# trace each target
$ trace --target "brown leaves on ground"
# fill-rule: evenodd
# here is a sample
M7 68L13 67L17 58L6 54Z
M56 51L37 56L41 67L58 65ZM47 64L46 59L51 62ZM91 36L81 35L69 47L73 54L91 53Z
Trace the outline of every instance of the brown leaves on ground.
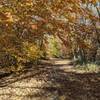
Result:
M60 61L58 64L56 60L56 64L53 65L53 64L48 63L31 67L31 68L26 69L18 74L7 74L1 77L0 80L0 99L4 100L5 98L11 100L13 99L18 100L99 100L100 96L100 73L84 73L82 74L69 71L71 72L69 72L65 71L65 64L66 66L66 70L68 65L66 65L65 62L66 61ZM64 64L60 64L63 62ZM69 67L68 68L69 70Z

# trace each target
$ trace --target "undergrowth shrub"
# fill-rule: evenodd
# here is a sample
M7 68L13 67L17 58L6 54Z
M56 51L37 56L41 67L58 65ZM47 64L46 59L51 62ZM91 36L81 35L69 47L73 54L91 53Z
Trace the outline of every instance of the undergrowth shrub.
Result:
M18 66L17 64L17 60L13 55L6 52L0 52L0 68L4 70L2 71L8 72L6 73L11 72L12 72L16 70L17 70Z
M3 67L7 67L15 65L16 67L17 63L17 59L12 55L8 53L3 52L1 53L0 54L0 66Z
M16 39L16 36L6 36L5 38L3 37L1 38L2 42L0 42L0 68L3 68L8 69L4 71L12 71L14 72L23 70L25 68L25 64L31 62L34 64L36 64L38 60L42 54L38 47L38 46L31 42L26 41L24 42L20 41L22 40ZM4 42L5 41L7 42Z
M37 45L33 44L35 43L23 42L23 54L24 54L26 59L30 61L37 62L37 60L41 57L42 53L42 50L41 52Z

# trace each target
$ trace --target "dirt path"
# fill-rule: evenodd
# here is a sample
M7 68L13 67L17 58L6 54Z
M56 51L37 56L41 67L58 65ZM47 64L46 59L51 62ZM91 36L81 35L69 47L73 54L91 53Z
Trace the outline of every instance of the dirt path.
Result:
M74 66L70 65L69 66L70 62L69 60L54 59L49 60L51 61L44 61L44 63L42 65L34 66L23 71L22 73L9 75L6 77L1 77L0 82L0 100L100 100L100 73L92 73L82 74L74 73L74 71L72 71L73 67Z

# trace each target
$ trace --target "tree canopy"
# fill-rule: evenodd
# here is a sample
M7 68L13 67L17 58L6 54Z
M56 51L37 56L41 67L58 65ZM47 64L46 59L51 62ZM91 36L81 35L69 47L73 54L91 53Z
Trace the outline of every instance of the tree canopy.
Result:
M87 56L92 54L92 57L95 60L96 57L93 56L97 54L97 51L100 47L100 28L99 24L100 18L100 4L99 0L8 0L3 0L1 1L0 2L0 45L1 51L12 52L18 55L22 55L23 50L24 46L22 46L26 43L33 43L38 46L37 48L41 50L45 48L44 44L46 43L46 39L43 37L46 35L53 35L53 36L58 38L62 41L66 48L66 49L70 49L74 57L80 56L82 60L88 59L92 58ZM91 50L91 54L90 53Z

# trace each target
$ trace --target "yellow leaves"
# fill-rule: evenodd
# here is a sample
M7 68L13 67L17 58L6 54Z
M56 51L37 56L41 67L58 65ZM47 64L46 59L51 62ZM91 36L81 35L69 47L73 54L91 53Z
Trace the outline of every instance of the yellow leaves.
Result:
M98 0L82 0L82 3L91 3L95 4L100 1Z
M69 21L71 22L75 22L76 20L76 14L75 13L71 13L69 16Z
M86 3L88 1L86 0L82 0L82 3Z
M26 5L29 6L33 6L33 3L32 2L30 3L27 2Z
M41 53L39 49L35 44L27 42L23 42L23 49L25 53L26 57L30 58L28 59L33 59L34 60L39 58L40 57L40 53Z
M7 22L5 23L10 22L10 23L18 21L20 19L16 16L11 14L11 12L7 12L3 13L1 11L0 16L0 22Z
M27 6L33 6L33 1L31 0L26 0L22 2L19 2L20 6L24 7Z
M23 28L26 28L28 30L36 30L40 31L35 33L35 34L39 36L37 37L41 36L37 34L44 32L42 31L44 31L50 34L51 30L54 35L56 33L53 33L59 29L63 29L62 30L66 31L67 28L71 27L68 23L72 23L73 26L74 24L80 16L82 16L86 18L86 19L96 19L95 17L93 18L93 16L90 17L88 13L86 13L86 8L85 10L81 9L80 4L81 2L86 3L90 2L95 3L99 0L50 0L52 1L44 0L14 0L10 0L6 7L7 11L6 11L4 6L4 10L3 8L4 13L0 13L0 21L5 22L14 23L15 25L17 20L18 22L20 31L19 33L23 31ZM37 17L37 19L32 17L32 15L36 15L41 17ZM33 21L31 20L35 20L37 23L34 24L34 23L31 24L29 23ZM22 21L26 23L28 23L24 25L23 23L22 26L20 21ZM8 26L11 31L12 29L12 27ZM71 29L67 30L70 34L70 30ZM8 3L7 0L4 2ZM50 2L50 4L46 3L49 2ZM26 32L29 33L29 31ZM2 12L1 9L0 11ZM35 36L34 34L32 35ZM19 18L20 16L20 20ZM65 25L66 23L66 27ZM1 1L2 3L2 0ZM52 24L49 24L50 23ZM6 32L6 29L5 30ZM86 32L86 29L85 30Z
M94 4L100 1L97 0L90 0L88 1Z
M12 15L10 12L6 12L5 14L7 18L6 21L9 22L14 22Z
M0 4L0 8L2 8L4 6Z

